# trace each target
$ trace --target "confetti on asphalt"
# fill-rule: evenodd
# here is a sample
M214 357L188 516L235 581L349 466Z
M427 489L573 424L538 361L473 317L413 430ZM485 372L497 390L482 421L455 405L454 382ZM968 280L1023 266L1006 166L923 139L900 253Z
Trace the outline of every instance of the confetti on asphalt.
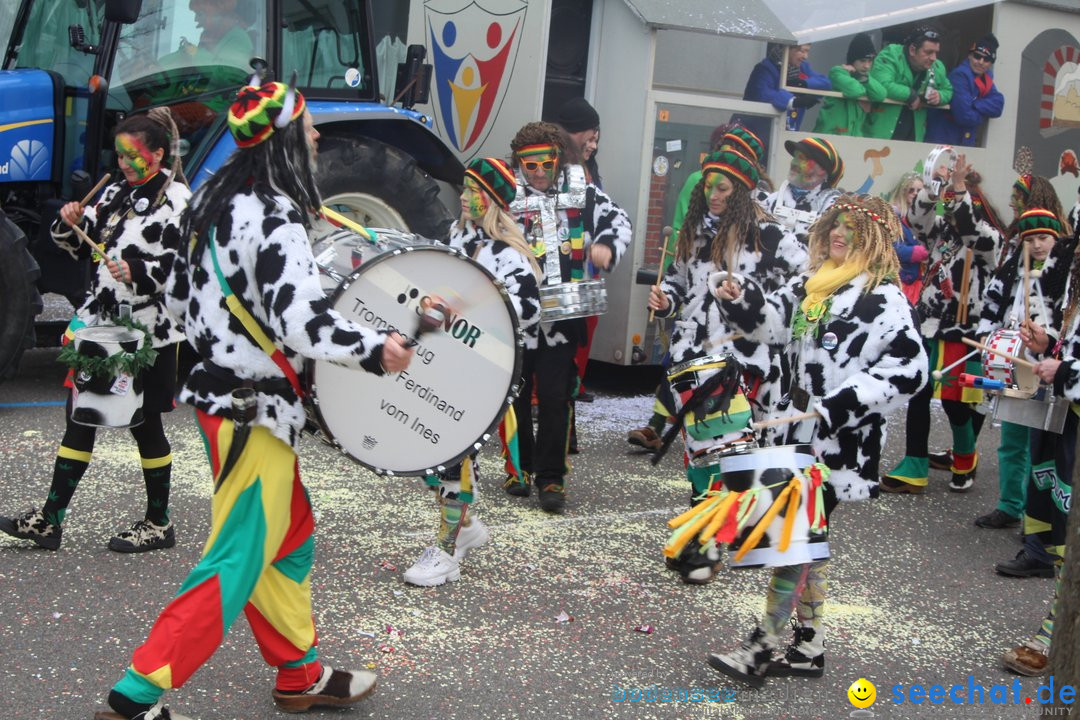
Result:
M394 647L386 644L382 644L378 646L378 651L385 653L390 653L394 652Z
M645 623L644 625L639 625L634 627L634 630L646 634L652 634L654 631L654 627Z
M358 634L363 637L371 638L375 638L376 637L376 633L368 631L359 631Z
M387 561L383 561L379 566L381 569L393 572L397 571L397 566Z
M405 632L396 628L391 625L387 624L385 627L385 632L389 635L396 637L403 637Z
M568 614L564 610L554 619L559 623L566 623L574 621L574 617Z

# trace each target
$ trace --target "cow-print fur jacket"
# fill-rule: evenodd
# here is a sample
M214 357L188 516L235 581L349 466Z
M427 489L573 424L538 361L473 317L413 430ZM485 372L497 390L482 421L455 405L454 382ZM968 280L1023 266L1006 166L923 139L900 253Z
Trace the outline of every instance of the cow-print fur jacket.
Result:
M612 271L625 253L632 240L632 227L627 213L615 204L612 199L592 183L586 183L584 205L581 211L585 245L584 250L587 268L592 244L597 243L609 247L612 255L611 266L600 270ZM578 320L541 323L539 330L548 346L569 343L584 343L583 331L584 325ZM529 211L514 215L527 241L533 244L541 270L545 269L546 254L543 242L534 242L535 230L539 230L539 213ZM568 244L564 244L565 251L560 254L560 279L544 278L540 286L571 282L571 264ZM558 178L557 185L562 188L570 187L577 175L582 172L579 166L572 165L563 169ZM519 170L517 194L519 199L544 195L552 192L542 193L524 181ZM556 214L561 239L568 222L565 209L557 209Z
M451 228L449 245L460 250L491 272L506 288L518 318L526 349L536 349L538 342L540 307L537 279L528 260L516 249L504 242L495 240L487 235L482 227L467 219L459 219Z
M230 288L253 314L276 347L282 350L292 367L299 373L305 358L320 359L382 375L381 358L386 332L365 328L343 318L330 305L322 289L308 239L297 210L285 196L278 196L267 206L249 189L235 195L226 221L215 229L214 240L221 269ZM187 337L204 361L194 368L179 398L210 415L227 415L231 407L231 390L245 380L259 381L257 424L268 427L274 435L295 448L305 421L304 407L270 357L242 331L240 322L230 311L216 276L208 246L201 256L188 260L185 253L179 253L169 283L169 307L183 323ZM205 360L217 367L208 370ZM221 379L222 368L230 377Z
M164 290L173 259L181 246L179 219L192 193L181 182L170 183L158 203L153 203L168 177L168 171L163 170L138 187L123 181L108 185L95 205L85 207L82 227L91 238L103 245L108 257L128 262L132 283L120 282L113 278L104 261L93 263L88 296L76 313L77 320L88 325L109 324L118 315L120 304L131 305L133 319L147 327L151 334L153 348L160 348L183 340L183 334L166 308ZM90 249L59 217L50 228L55 243L77 259L90 256Z
M947 193L944 198L945 217L936 214L937 200L924 188L919 193L909 212L909 219L919 238L925 242L929 251L927 279L921 294L918 310L925 338L957 342L973 335L981 317L983 298L992 275L996 269L1004 238L991 222L985 210L975 208L970 193ZM972 252L967 299L967 321L961 324L957 318L961 297L966 251L969 247Z
M816 399L812 409L820 414L812 444L817 455L832 471L829 479L840 500L862 500L877 495L880 455L885 443L886 416L905 405L928 381L928 362L913 311L899 287L888 282L866 291L867 275L861 275L834 292L827 316L797 340L792 338L792 323L795 311L805 297L804 285L810 274L804 272L775 293L765 293L760 285L749 279L743 280L741 297L734 301L722 301L723 310L736 328L762 342L787 344L795 384Z
M798 197L792 190L789 182L785 180L775 192L767 196L761 204L768 213L779 219L786 228L796 233L802 242L806 244L809 226L835 202L842 193L839 189L828 187L823 184L811 189Z
M780 377L779 350L757 340L741 337L732 339L738 332L719 310L717 298L710 289L710 275L721 270L712 262L712 240L716 233L719 218L707 213L696 234L689 261L676 258L667 270L660 286L671 302L667 311L655 313L662 317L680 314L674 323L670 344L672 363L676 364L708 354L732 353L745 370L762 379L756 398L760 409L767 409L775 399ZM795 235L776 222L764 221L759 224L761 252L755 251L751 240L745 240L732 271L756 279L767 294L779 290L791 277L805 270L807 259L806 249Z
M1054 390L1058 397L1066 397L1073 403L1072 410L1076 410L1080 400L1080 312L1074 312L1060 351L1061 364L1055 374L1053 381Z
M1016 249L994 274L986 290L976 333L977 337L984 337L998 329L1018 329L1026 316L1023 298L1024 278L1022 249ZM1030 279L1027 305L1031 320L1046 329L1053 336L1057 336L1061 320L1063 299L1071 267L1074 245L1069 239L1057 242L1039 270L1038 276Z

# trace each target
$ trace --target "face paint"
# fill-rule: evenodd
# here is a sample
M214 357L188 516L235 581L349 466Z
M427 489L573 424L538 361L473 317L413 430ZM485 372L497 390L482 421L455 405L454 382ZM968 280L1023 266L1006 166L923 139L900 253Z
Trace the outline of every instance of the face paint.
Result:
M476 221L481 220L487 212L490 205L491 201L487 194L470 178L466 178L462 195L462 209L469 219Z
M534 145L522 148L516 154L527 182L537 190L545 191L553 185L558 173L558 150L552 145Z
M115 148L122 169L129 168L133 177L128 179L130 183L138 185L145 181L158 170L155 166L156 159L154 152L149 149L139 136L125 133L120 133L115 140Z
M823 183L827 174L814 160L801 151L797 151L792 158L789 174L789 182L802 189L811 189Z
M839 265L845 262L851 250L856 248L855 228L850 224L848 213L839 213L836 218L828 237L829 243L828 254L829 258Z

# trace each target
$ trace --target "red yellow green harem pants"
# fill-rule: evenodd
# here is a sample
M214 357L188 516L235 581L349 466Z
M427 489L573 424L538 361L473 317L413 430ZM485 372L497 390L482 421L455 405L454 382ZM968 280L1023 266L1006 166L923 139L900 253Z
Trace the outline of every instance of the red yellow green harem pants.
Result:
M307 493L301 481L295 451L263 426L254 426L234 468L215 493L212 502L212 528L201 559L182 584L178 594L159 615L145 643L135 651L131 665L114 689L136 702L153 704L165 690L180 687L215 651L241 610L245 613L266 662L278 669L277 690L303 691L317 680L322 670L316 652L317 639L311 609L310 574L314 554L313 517ZM233 435L232 421L197 411L197 419L215 478L226 457Z

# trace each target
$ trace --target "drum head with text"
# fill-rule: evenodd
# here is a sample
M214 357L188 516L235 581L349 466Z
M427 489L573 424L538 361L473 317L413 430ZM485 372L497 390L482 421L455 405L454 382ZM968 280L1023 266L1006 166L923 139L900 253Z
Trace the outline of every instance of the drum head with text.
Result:
M345 318L376 330L395 330L410 339L415 335L420 315L432 295L440 297L450 306L440 329L420 336L408 370L381 376L323 361L313 361L309 367L316 418L331 442L356 461L382 474L425 475L452 465L480 447L493 431L518 390L521 359L521 342L516 314L505 290L485 268L455 250L440 245L401 248L362 263L338 288L330 300L334 309Z

